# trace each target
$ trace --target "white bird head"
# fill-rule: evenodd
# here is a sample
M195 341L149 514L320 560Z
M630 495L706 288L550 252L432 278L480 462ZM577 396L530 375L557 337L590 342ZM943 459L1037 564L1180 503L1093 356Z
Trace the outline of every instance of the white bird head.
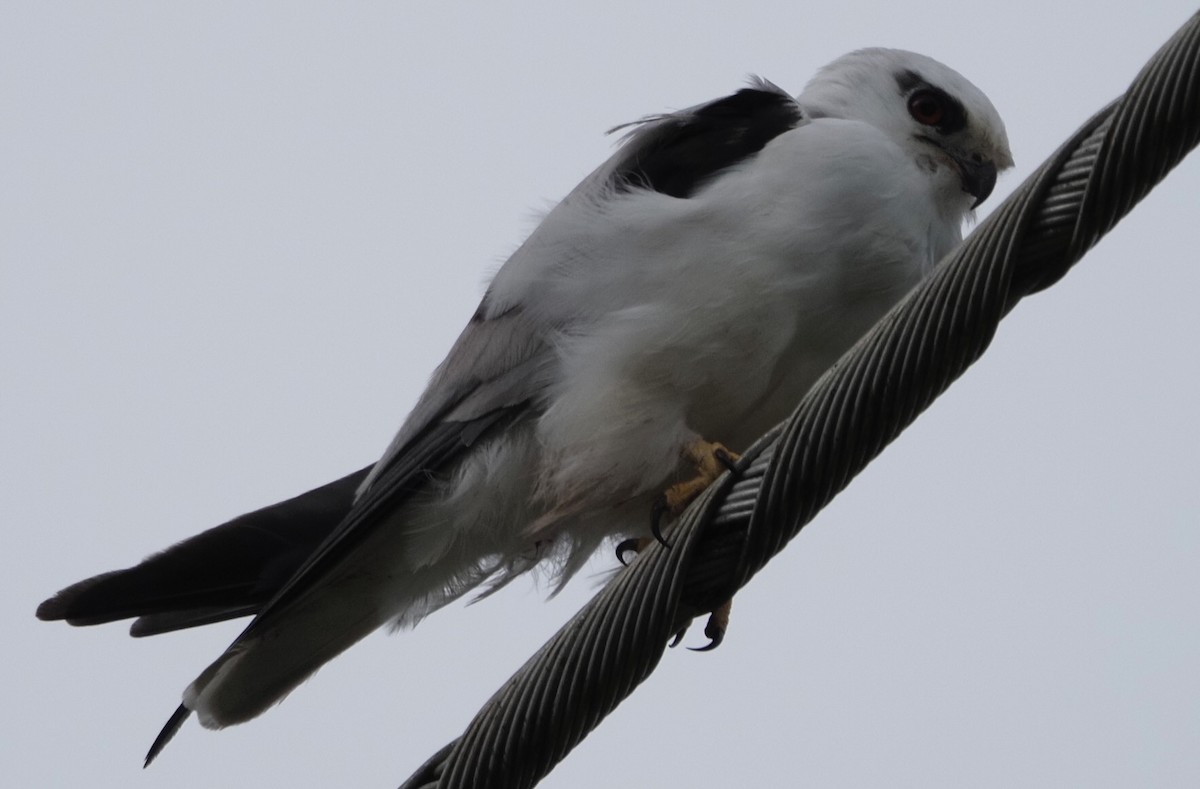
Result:
M881 130L914 156L916 162L947 181L949 199L964 211L976 207L992 192L998 171L1011 167L1013 162L1003 121L988 98L974 85L957 72L929 57L901 50L872 48L849 53L820 70L797 100L809 116L863 121Z

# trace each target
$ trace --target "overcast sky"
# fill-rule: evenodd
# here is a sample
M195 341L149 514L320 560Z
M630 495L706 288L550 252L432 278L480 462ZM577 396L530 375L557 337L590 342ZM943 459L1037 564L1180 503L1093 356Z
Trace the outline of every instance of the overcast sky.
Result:
M1143 2L1136 10L1091 2L522 3L7 3L0 15L0 398L1 618L7 654L0 698L0 760L6 786L172 787L393 787L465 726L481 702L595 591L584 577L553 601L524 581L480 605L445 609L408 634L369 637L256 721L215 734L190 721L154 766L142 772L140 759L190 679L225 647L243 622L137 641L120 624L82 630L34 620L35 605L68 582L121 566L230 517L328 481L376 459L475 306L488 276L531 228L536 216L611 152L609 126L731 92L753 71L797 93L816 68L851 49L877 44L918 50L953 66L986 91L1006 120L1018 167L1000 183L990 209L1088 116L1119 92L1194 9L1182 0ZM990 352L739 595L726 645L710 655L673 650L650 679L542 784L548 787L666 786L1200 786L1200 363L1199 158L1192 156L1057 287L1022 304L1003 325Z

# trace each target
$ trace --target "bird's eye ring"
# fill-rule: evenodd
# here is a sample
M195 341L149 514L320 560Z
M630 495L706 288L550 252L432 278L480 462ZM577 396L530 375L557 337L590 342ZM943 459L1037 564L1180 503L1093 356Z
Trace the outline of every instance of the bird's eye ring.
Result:
M932 91L922 90L915 93L909 98L908 107L910 114L917 122L927 126L936 126L942 123L946 114L946 107L941 97Z

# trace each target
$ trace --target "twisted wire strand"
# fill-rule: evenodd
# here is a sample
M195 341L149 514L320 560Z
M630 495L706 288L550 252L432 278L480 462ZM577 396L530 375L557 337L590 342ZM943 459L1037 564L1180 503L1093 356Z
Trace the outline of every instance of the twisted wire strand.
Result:
M730 598L877 455L987 349L999 322L1023 298L1055 283L1200 141L1200 17L1197 13L1147 63L1124 96L1096 114L1015 191L938 269L820 379L789 418L744 453L736 474L725 474L692 505L671 531L672 548L653 544L559 631L485 704L465 732L420 767L400 789L527 789L543 777L654 670L670 637L694 618Z

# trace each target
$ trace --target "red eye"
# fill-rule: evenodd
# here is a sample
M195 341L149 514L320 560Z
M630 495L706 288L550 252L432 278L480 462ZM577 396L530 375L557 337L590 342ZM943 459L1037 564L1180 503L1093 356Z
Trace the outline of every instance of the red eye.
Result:
M946 113L944 103L938 95L929 91L918 91L911 96L908 103L908 108L911 116L919 123L929 126L939 126L943 121Z

